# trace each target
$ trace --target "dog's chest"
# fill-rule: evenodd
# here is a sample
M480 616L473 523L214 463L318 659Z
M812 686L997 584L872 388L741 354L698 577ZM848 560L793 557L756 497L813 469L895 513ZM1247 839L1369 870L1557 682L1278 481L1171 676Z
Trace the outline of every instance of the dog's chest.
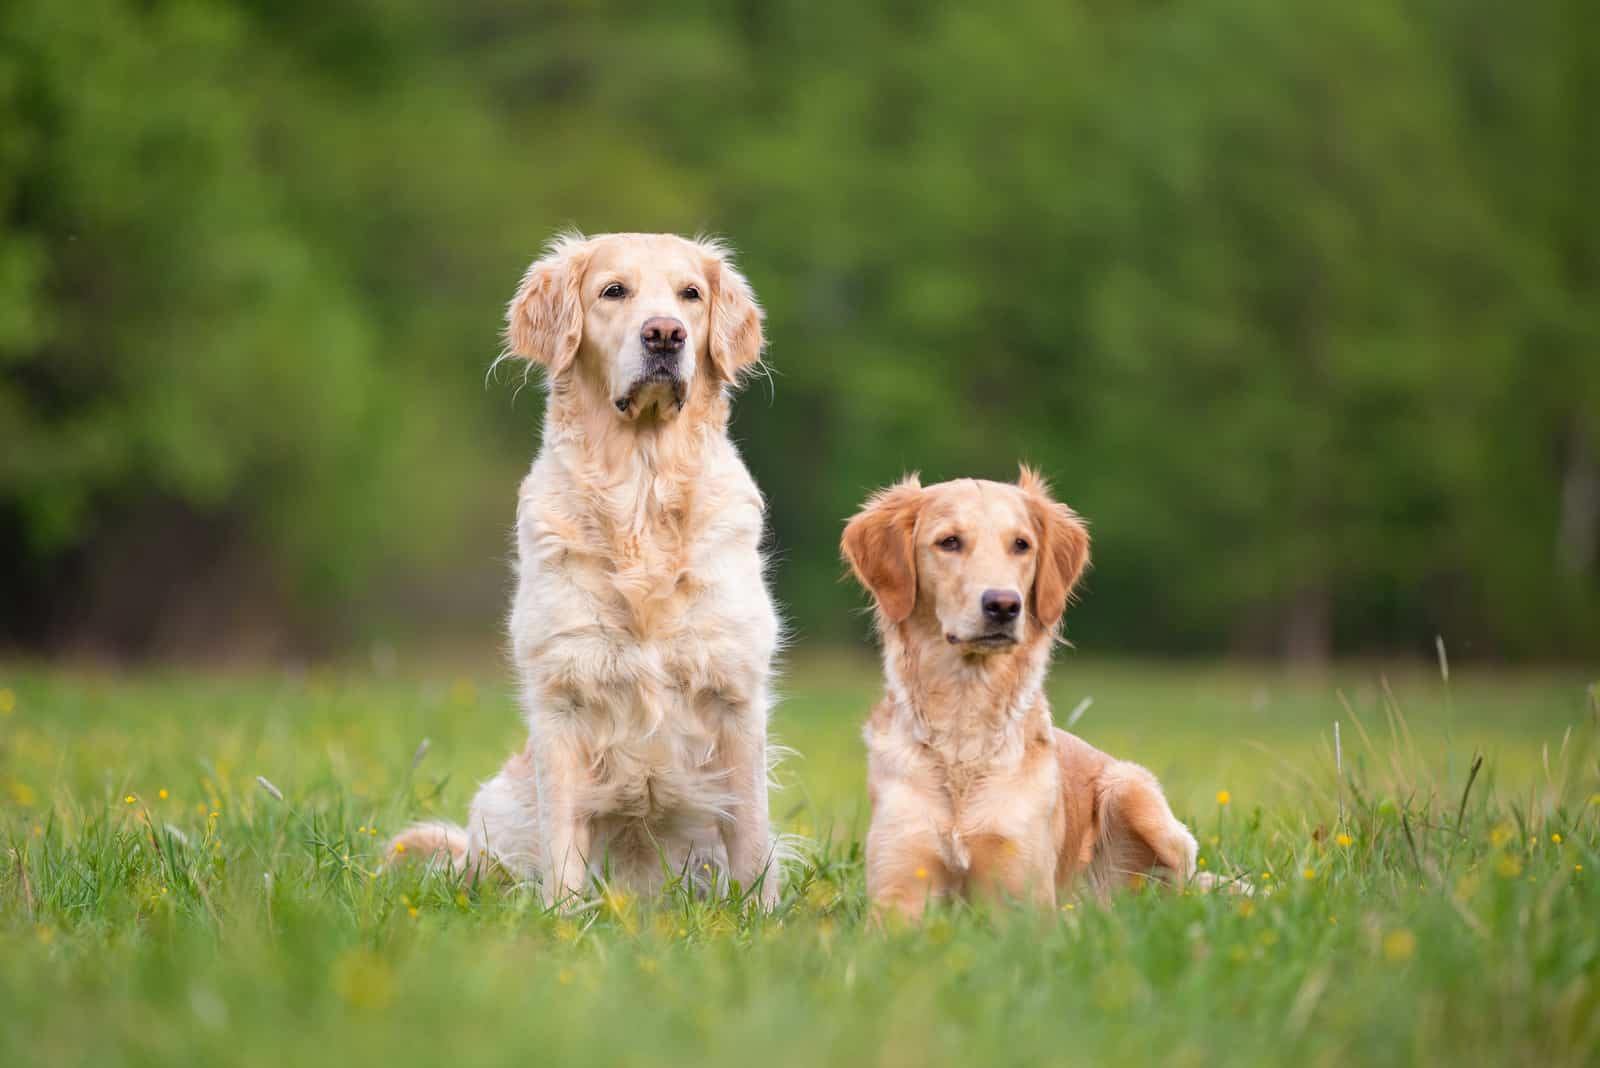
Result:
M675 491L639 489L607 502L574 508L566 496L540 496L525 500L519 514L519 590L515 612L557 621L566 629L593 625L612 641L651 644L664 659L687 660L721 637L748 640L751 615L771 614L759 549L762 526L759 498L706 490L693 494L681 487Z
M759 550L762 516L759 496L741 467L709 464L692 483L666 485L657 477L603 487L562 477L539 465L524 487L518 518L518 586L511 617L512 643L527 695L531 728L569 730L586 758L590 812L655 822L721 809L728 799L720 745L729 727L765 715L766 682L777 641L777 621L764 581Z
M767 679L777 638L777 621L764 585L755 539L723 535L691 543L669 568L652 556L611 560L598 554L567 552L523 573L511 626L537 732L540 717L556 714L577 734L587 758L585 807L597 817L643 821L661 829L725 812L733 805L722 742L729 728L748 730L753 717L764 723Z
M1047 737L1032 721L1010 719L985 723L969 716L913 727L903 721L891 730L868 741L876 765L886 777L901 780L909 789L900 796L922 799L923 807L915 820L929 831L943 863L953 874L971 874L982 859L1036 854L1048 834L1057 798L1056 777Z

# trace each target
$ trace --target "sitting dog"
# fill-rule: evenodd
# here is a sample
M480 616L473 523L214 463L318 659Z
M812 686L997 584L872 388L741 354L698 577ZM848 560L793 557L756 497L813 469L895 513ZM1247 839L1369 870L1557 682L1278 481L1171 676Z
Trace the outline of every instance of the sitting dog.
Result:
M765 503L727 432L732 392L761 358L763 317L749 286L719 244L662 234L563 236L528 271L507 312L508 353L541 365L548 390L542 446L520 490L516 523L517 583L509 626L529 740L478 793L464 826L422 823L396 837L391 853L442 857L472 875L490 865L539 883L549 904L583 893L602 873L635 891L655 891L669 872L737 880L770 908L779 894L768 808L770 679L780 633L760 551Z
M923 488L914 476L872 497L844 529L842 552L854 574L874 598L887 690L865 726L872 814L867 844L867 890L875 912L918 918L930 899L952 896L1020 899L1053 908L1059 893L1084 874L1097 894L1150 875L1187 882L1195 873L1196 841L1173 815L1156 779L1143 768L1113 758L1053 725L1043 683L1064 610L1090 555L1086 527L1068 507L1052 499L1046 482L1024 466L1017 484L962 479Z

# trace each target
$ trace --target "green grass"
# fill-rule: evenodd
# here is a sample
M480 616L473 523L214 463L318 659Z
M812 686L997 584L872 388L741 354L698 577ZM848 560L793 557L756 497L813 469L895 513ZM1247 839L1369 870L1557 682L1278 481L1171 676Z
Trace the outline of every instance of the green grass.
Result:
M1209 870L1243 872L1268 892L1249 899L1144 890L1102 907L1080 901L1043 920L1029 913L943 909L920 930L875 931L865 924L859 847L866 818L858 725L876 692L872 665L845 655L798 658L775 727L802 755L788 763L774 814L817 844L773 917L752 916L734 904L608 897L581 914L547 915L529 890L462 886L415 870L375 874L382 837L418 814L462 815L472 790L520 740L516 709L497 674L380 679L365 673L104 675L0 664L0 1064L604 1063L957 1064L1100 1062L1352 1064L1412 1063L1583 1064L1600 1059L1600 731L1590 677L1577 672L1454 676L1353 666L1316 680L1238 669L1086 662L1067 653L1053 676L1058 721L1089 695L1079 734L1156 771L1200 840ZM1455 831L1471 758L1486 757ZM1340 720L1344 774L1336 773L1331 725Z

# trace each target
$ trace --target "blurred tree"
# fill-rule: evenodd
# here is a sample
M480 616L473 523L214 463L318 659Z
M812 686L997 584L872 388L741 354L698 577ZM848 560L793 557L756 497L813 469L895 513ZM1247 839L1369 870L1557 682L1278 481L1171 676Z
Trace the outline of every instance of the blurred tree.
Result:
M1241 0L1176 11L1153 26L1136 26L1117 78L1118 113L1106 116L1104 166L1123 202L1095 220L1104 273L1091 299L1095 349L1105 363L1095 436L1105 463L1140 472L1120 493L1135 521L1117 533L1129 556L1164 562L1169 573L1155 575L1169 612L1213 632L1222 606L1236 647L1314 660L1381 634L1383 606L1420 577L1452 570L1452 496L1479 465L1480 415L1509 367L1520 283L1506 258L1507 237L1472 182L1458 142L1462 125L1423 26L1403 9L1381 5L1303 6ZM1417 606L1396 622L1419 638L1428 626Z
M1461 616L1480 620L1486 639L1511 654L1538 655L1569 647L1589 654L1600 645L1600 609L1596 563L1600 548L1600 213L1593 193L1600 184L1600 10L1581 0L1554 0L1515 12L1481 2L1425 4L1451 69L1453 87L1469 118L1470 171L1491 199L1511 238L1497 249L1518 280L1518 298L1506 315L1515 328L1516 348L1502 367L1489 404L1478 416L1478 451L1455 472L1459 498L1459 582L1473 599Z
M451 528L405 500L398 482L447 478L441 458L469 468L482 447L449 448L478 424L464 412L440 411L436 380L390 358L406 314L424 306L434 278L383 276L429 259L413 244L398 258L408 204L380 203L390 228L375 226L362 198L383 195L369 172L398 163L360 122L409 103L413 119L449 127L429 96L351 78L325 87L243 12L216 4L18 1L0 10L0 218L0 368L0 531L10 634L104 641L121 648L228 641L229 628L250 628L254 612L287 616L289 628L326 635L313 616L351 598L384 555L420 555ZM452 188L428 205L445 213L478 190ZM398 187L423 200L441 192L414 174ZM419 329L416 344L441 341Z

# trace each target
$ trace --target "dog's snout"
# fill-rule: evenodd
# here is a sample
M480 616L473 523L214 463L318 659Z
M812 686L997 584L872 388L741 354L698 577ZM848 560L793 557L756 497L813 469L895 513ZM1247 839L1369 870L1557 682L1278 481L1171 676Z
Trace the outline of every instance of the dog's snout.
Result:
M687 338L687 329L683 322L675 318L659 316L648 319L641 328L640 334L641 342L648 353L659 355L672 355L678 353L683 347Z
M986 618L994 622L1008 624L1012 622L1021 614L1022 598L1016 591L1008 590L991 589L983 592L981 596L981 608Z

